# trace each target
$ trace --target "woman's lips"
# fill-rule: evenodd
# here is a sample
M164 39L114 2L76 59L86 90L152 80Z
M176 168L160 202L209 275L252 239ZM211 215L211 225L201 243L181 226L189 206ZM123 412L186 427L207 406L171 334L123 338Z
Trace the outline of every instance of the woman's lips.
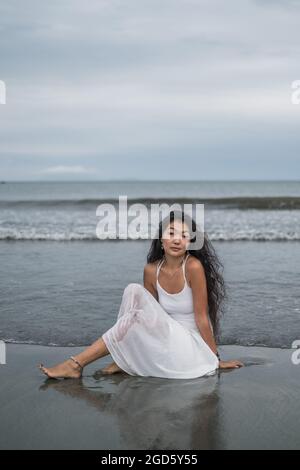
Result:
M180 251L180 248L173 247L172 250L176 251Z

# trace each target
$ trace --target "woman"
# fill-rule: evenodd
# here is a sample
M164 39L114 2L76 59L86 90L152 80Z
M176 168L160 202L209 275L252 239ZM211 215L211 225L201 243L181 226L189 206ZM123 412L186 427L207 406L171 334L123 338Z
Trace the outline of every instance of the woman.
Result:
M219 323L223 300L226 296L224 281L219 271L220 262L205 233L202 249L197 250L189 249L190 243L200 236L195 221L183 212L171 212L159 225L158 236L153 241L147 257L147 263L144 269L144 286L133 282L125 287L116 323L89 347L79 354L71 357L62 363L50 368L39 365L40 369L50 378L80 378L84 366L110 353L114 360L112 364L103 369L103 373L110 374L123 371L131 375L149 376L171 378L193 378L214 374L218 368L234 368L244 366L239 360L224 361L220 360L215 339L218 335ZM189 236L194 233L194 237Z

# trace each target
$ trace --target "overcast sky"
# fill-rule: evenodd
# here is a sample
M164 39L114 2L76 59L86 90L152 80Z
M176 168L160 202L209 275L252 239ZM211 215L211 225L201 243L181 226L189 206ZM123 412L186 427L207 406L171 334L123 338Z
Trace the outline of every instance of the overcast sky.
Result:
M200 0L71 0L12 0L0 3L0 79L6 83L6 105L0 104L0 180L23 180L173 179L300 179L300 106L291 103L292 82L300 79L300 2L289 0L232 0L228 1Z

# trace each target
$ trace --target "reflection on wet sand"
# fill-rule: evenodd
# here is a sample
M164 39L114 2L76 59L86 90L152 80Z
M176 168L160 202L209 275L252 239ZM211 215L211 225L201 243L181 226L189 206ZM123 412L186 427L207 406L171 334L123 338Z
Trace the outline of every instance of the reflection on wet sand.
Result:
M167 379L152 377L131 376L121 373L109 376L97 372L92 376L86 376L79 380L59 380L47 379L40 389L44 391L51 389L77 399L82 400L99 412L99 421L103 412L112 416L117 424L123 448L132 449L212 449L222 446L218 432L218 404L219 400L218 385L220 376L218 372L211 376L194 379Z
M58 364L64 358L77 353L80 348L54 348L39 346L8 344L8 364L1 368L0 402L1 406L0 449L125 449L170 449L174 450L215 449L300 449L300 411L298 398L300 394L299 368L291 360L293 351L260 347L222 346L221 353L224 358L238 358L246 365L240 369L232 370L219 370L216 375L194 379L167 379L132 376L122 373L110 376L94 371L100 368L100 364L93 364L85 369L83 380L46 380L34 366L41 361Z

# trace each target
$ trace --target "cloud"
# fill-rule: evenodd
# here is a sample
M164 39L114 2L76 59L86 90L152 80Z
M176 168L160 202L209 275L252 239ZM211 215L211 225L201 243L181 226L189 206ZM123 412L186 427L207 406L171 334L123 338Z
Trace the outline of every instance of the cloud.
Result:
M40 171L41 174L48 175L70 175L72 174L76 175L80 175L93 172L93 170L84 167L80 165L68 166L58 165L60 166L56 166L50 167Z
M214 0L144 0L91 0L85 4L80 0L54 0L48 3L26 0L26 7L16 0L0 4L0 28L2 39L0 44L1 74L7 88L7 105L0 107L1 178L22 177L54 177L62 174L62 170L44 171L53 168L93 168L93 171L68 171L69 176L88 178L90 173L112 175L120 178L131 171L143 178L154 160L160 157L171 163L175 153L186 159L198 154L198 161L192 161L204 177L217 171L215 161L222 175L222 157L227 175L239 173L243 179L252 163L249 148L255 147L255 154L263 165L280 152L286 158L270 168L268 176L288 171L295 175L294 157L299 141L298 134L300 106L291 106L291 83L300 78L298 55L300 10L294 1L241 1L221 2ZM161 167L165 177L182 177L182 171L178 165L169 172L167 164ZM263 176L258 164L253 173ZM130 167L133 158L138 164Z

